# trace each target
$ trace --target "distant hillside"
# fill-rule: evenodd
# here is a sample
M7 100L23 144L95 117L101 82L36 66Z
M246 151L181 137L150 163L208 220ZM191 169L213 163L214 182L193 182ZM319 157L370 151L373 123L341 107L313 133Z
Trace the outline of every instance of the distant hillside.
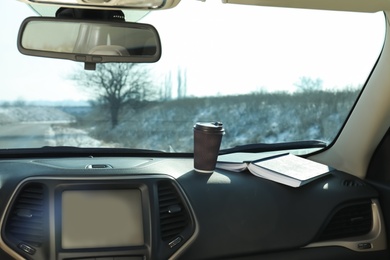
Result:
M109 142L114 142L131 148L145 148L163 150L192 151L193 143L193 126L196 122L221 121L227 131L223 138L222 147L225 148L243 144L264 142L268 143L314 139L318 140L331 141L335 137L346 118L358 94L356 91L331 92L315 91L306 93L297 93L293 95L285 93L261 93L254 95L247 95L226 97L190 98L157 103L141 110L128 110L121 118L121 122L115 129L111 129L108 112L96 111L93 117L97 119L100 123L92 126L90 134L95 138Z

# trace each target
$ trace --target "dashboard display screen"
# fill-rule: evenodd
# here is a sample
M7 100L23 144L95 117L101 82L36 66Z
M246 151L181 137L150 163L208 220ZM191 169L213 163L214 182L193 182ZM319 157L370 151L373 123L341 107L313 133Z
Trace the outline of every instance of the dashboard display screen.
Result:
M141 191L137 189L127 189L125 190L65 190L62 194L62 227L61 240L63 249L75 249L90 248L113 247L137 246L144 244L144 237L142 211Z

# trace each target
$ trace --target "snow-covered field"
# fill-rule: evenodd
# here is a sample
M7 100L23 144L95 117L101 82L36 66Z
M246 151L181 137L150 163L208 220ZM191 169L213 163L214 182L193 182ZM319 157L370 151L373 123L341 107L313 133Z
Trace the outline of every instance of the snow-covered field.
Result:
M357 95L358 91L330 92L317 91L316 92L291 95L286 93L271 93L242 96L199 98L189 98L157 103L153 105L136 111L129 109L123 115L118 126L112 130L108 120L105 124L97 124L91 134L98 139L121 143L127 147L152 149L168 151L173 150L181 152L186 151L191 151L193 146L193 125L198 122L222 121L226 132L222 141L222 149L250 143L270 143L309 140L321 140L330 143L338 133L347 117ZM102 117L99 121L105 121Z
M88 147L98 147L107 146L107 144L93 138L89 136L87 132L83 130L70 127L69 124L76 121L75 117L57 108L52 107L21 106L23 107L16 107L0 108L0 125L7 128L7 124L17 124L19 123L24 124L28 123L49 125L47 129L42 135L44 136L44 142L42 146L46 145L53 146L65 146ZM26 136L30 133L26 132Z
M47 107L25 106L19 107L0 107L0 124L10 123L25 122L71 122L75 121L75 117L54 107Z
M102 142L90 137L86 131L74 128L69 127L66 125L62 125L56 124L51 126L46 134L47 142L49 146L64 146L87 147L101 147L106 145Z
M309 140L321 140L330 143L338 133L347 117L357 95L356 91L344 92L328 92L306 93L292 95L284 93L254 94L256 95L201 98L189 98L155 103L137 110L131 109L123 109L119 125L112 129L108 110L92 110L88 107L63 109L52 107L16 107L0 108L0 125L20 123L44 123L50 125L44 136L49 146L103 147L123 147L183 152L191 152L193 147L193 125L197 122L221 121L224 125L225 133L222 142L222 149L250 143L270 143Z

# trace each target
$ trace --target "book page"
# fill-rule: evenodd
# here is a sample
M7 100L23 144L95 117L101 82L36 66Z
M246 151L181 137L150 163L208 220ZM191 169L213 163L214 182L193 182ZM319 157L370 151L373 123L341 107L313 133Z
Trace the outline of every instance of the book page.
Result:
M255 162L253 164L262 168L284 175L303 181L317 176L326 173L330 170L328 166L323 164L319 163L290 154L266 160Z

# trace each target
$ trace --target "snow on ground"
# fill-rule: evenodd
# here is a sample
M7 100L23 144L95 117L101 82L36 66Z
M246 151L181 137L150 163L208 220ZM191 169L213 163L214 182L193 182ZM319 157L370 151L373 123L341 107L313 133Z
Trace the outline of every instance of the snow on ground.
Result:
M0 124L35 122L33 123L48 123L51 125L45 133L44 132L46 146L64 146L87 147L95 147L110 146L110 145L90 137L86 131L70 127L69 124L75 121L75 117L55 107L45 107L24 106L20 107L0 107Z
M27 122L72 122L76 119L71 115L60 110L60 109L53 107L46 107L24 106L19 107L0 107L0 123L4 123Z
M65 125L52 125L47 135L47 139L50 146L64 146L87 147L99 147L103 145L102 142L92 138L84 130L68 127Z

